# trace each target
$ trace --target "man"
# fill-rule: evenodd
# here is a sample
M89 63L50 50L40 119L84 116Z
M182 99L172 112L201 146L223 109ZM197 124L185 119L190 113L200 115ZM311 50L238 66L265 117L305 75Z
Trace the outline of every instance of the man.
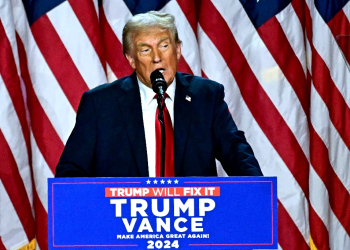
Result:
M245 139L243 132L238 130L228 110L227 105L224 101L224 89L222 85L207 79L177 72L177 67L181 54L181 43L179 39L173 16L154 11L148 13L136 15L128 21L123 30L123 47L124 53L134 71L132 75L120 79L110 84L105 84L84 93L77 114L76 124L66 145L56 170L56 177L117 177L158 176L159 171L155 166L160 164L157 159L156 145L155 118L157 110L157 101L151 88L150 74L155 70L159 70L163 75L168 87L166 92L169 97L164 100L173 125L173 171L175 176L217 176L215 158L220 161L228 175L258 176L262 174L251 148Z

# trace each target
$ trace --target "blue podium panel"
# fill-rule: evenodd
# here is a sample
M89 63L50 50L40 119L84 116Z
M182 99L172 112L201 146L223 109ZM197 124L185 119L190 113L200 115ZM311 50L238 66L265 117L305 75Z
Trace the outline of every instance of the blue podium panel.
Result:
M277 249L277 177L221 177L189 178L57 178L48 179L49 193L49 249L103 249Z

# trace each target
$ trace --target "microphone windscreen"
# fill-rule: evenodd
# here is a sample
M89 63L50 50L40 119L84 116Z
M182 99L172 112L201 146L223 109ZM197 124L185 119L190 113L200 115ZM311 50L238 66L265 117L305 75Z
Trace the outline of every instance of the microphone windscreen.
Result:
M162 73L158 70L156 70L151 73L150 77L152 85L152 88L155 93L159 94L159 89L160 85L162 87L164 92L165 92L167 88L167 84Z

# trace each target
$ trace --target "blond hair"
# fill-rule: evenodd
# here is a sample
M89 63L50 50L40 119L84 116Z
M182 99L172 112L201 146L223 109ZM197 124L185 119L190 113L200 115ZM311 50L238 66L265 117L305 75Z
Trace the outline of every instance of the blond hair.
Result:
M178 36L178 32L176 26L174 22L175 19L173 15L156 11L148 11L150 12L135 15L130 19L128 21L125 25L123 29L122 37L123 51L124 55L128 54L132 51L133 47L133 40L135 36L138 32L146 31L149 28L158 27L169 30L171 35L171 39L177 43L182 43Z

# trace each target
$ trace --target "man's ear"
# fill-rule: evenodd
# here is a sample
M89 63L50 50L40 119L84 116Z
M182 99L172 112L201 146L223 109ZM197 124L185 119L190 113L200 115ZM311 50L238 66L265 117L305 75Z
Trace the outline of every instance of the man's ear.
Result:
M127 54L125 55L127 59L129 62L130 66L134 69L136 69L136 68L134 59L131 55Z
M182 43L180 42L181 43L176 43L176 50L177 56L177 60L179 60L181 56L181 47Z

